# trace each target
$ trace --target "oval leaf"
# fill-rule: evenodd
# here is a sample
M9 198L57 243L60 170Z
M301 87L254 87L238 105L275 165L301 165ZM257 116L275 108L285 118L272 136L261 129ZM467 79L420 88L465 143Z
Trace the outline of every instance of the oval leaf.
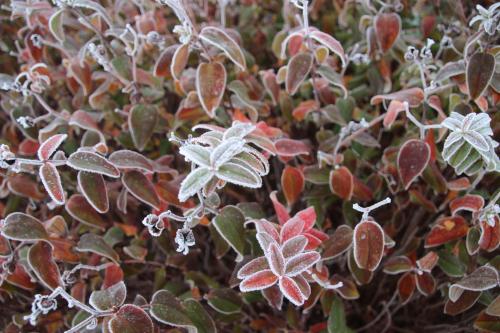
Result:
M105 175L114 178L118 178L120 174L119 170L112 164L103 157L95 153L87 151L77 151L69 156L67 163L67 165L77 170L82 171L91 172Z
M131 304L127 304L122 306L118 312L114 314L110 321L109 320L108 326L110 333L154 333L153 323L151 319L145 311L139 307Z
M495 57L488 53L481 52L473 55L470 59L467 65L467 70L466 74L468 91L469 91L469 96L474 100L481 96L489 84L493 76L495 68Z
M160 205L160 201L159 197L156 192L153 183L142 173L136 170L132 170L125 172L122 178L123 184L131 194L139 200L147 204L148 204L154 208L158 208Z
M52 290L63 285L58 267L53 258L53 248L51 244L45 241L39 241L30 247L27 258L30 267L38 278L44 285Z
M373 271L377 268L383 256L384 244L384 232L378 223L370 220L365 220L356 225L353 236L353 252L356 263L360 268Z
M94 253L107 258L118 264L119 258L118 254L114 251L112 247L108 245L102 237L92 233L85 233L80 239L77 245L76 250L80 252L89 252Z
M201 104L206 113L212 118L215 116L215 111L220 104L222 100L226 86L227 75L225 67L220 62L213 62L209 63L203 63L198 66L196 74L196 89Z
M85 172L86 171L80 171L78 174L78 183L81 190L84 196L88 202L97 212L102 213L106 213L109 209L109 201L107 188L103 177L101 174Z
M8 215L4 221L4 224L2 230L2 235L7 238L12 240L25 241L30 241L43 240L48 239L48 234L43 225L39 220L33 217L23 213L16 212Z
M139 151L144 150L145 146L149 141L153 134L158 121L158 113L156 107L150 105L138 104L133 107L130 111L128 119L128 123L134 144Z
M96 227L104 230L107 225L106 221L102 218L99 214L88 202L83 195L76 194L71 196L67 202L65 207L68 213L75 219L79 222L92 227Z
M59 205L63 205L65 201L65 194L62 185L59 173L54 165L49 162L45 162L40 168L39 174L42 182L46 190L53 201Z
M286 74L285 85L287 93L291 95L294 95L311 70L314 58L312 54L303 52L297 54L291 58L288 65Z
M305 181L304 176L301 170L297 168L289 166L286 166L282 174L281 178L281 182L284 194L286 199L289 206L293 205L300 197L305 185Z

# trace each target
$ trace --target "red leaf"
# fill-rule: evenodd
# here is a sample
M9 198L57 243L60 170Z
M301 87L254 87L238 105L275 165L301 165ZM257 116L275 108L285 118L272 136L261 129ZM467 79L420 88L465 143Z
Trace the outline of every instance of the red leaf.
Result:
M281 225L285 223L290 219L290 215L289 215L287 210L286 209L278 200L276 196L277 191L273 191L270 195L271 200L279 222Z
M452 191L460 191L469 188L470 184L470 182L468 178L466 177L462 177L448 182L447 185L448 189Z
M304 229L304 220L301 219L297 217L294 217L286 222L282 227L280 234L281 243L285 242L286 241L291 238L301 234Z
M214 117L216 108L220 105L226 86L227 73L225 68L220 62L214 62L212 63L201 63L198 67L196 75L196 88L201 105L208 115L212 118Z
M407 101L411 107L416 107L420 105L426 96L421 88L411 88L409 89L403 90L388 94L382 95L377 95L373 97L370 102L373 105L380 104L384 100L396 100L402 102Z
M54 202L60 205L64 204L65 200L65 196L61 181L60 176L55 166L49 162L45 162L40 168L39 174L43 184L46 190Z
M176 44L168 47L161 53L156 62L153 72L155 76L160 77L169 77L171 74L170 69L174 55L179 46L180 45Z
M45 241L40 241L31 246L28 252L28 262L31 268L37 277L43 284L52 290L62 285L60 273L57 264L55 263L52 255L53 249L51 244Z
M295 306L300 306L305 302L305 297L302 292L297 283L292 279L286 276L280 278L279 282L279 286L281 291L287 299L291 301Z
M285 269L286 275L292 277L302 273L313 265L318 261L319 261L320 257L319 253L314 251L309 251L311 252L300 253L292 257L287 260Z
M481 231L481 235L478 243L481 249L491 252L497 249L500 244L500 218L497 216L494 217L495 222L494 226L489 225L485 220L480 222Z
M300 197L305 185L305 181L304 176L301 170L297 168L289 166L286 166L282 174L281 178L281 182L283 189L284 194L286 199L289 206L293 205Z
M469 194L459 198L457 198L450 202L449 204L452 215L455 215L459 211L464 210L469 211L474 213L480 211L484 206L484 198L478 195L473 195Z
M262 256L254 259L250 261L240 268L238 272L237 271L237 276L239 279L243 279L256 273L270 268L269 267L266 257Z
M301 141L286 138L282 138L275 142L275 147L279 156L286 157L293 157L299 155L309 155L310 149L308 145Z
M352 174L348 168L343 166L330 172L330 176L329 181L330 189L334 194L338 195L341 199L349 201L352 197L354 190L354 179Z
M401 20L398 14L394 13L382 13L375 17L374 25L377 38L380 46L383 52L389 50L397 39L399 35L401 27Z
M412 273L407 272L398 280L397 286L398 294L401 300L402 304L404 304L410 299L414 292L416 287L416 282L415 275Z
M429 161L430 157L430 146L425 142L420 140L412 139L404 143L398 154L397 161L399 174L405 189L408 189L412 182L423 172Z
M430 272L435 266L438 263L439 257L436 252L431 251L428 253L423 257L417 261L417 266L422 270L428 272Z
M274 274L278 276L282 276L284 274L285 270L285 260L283 254L282 254L280 249L276 243L271 243L268 249L265 253L266 258L268 262L270 268Z
M298 217L304 221L304 231L308 231L312 229L316 220L317 217L316 212L313 206L312 206L298 212L294 217Z
M282 305L283 301L283 294L282 294L278 285L274 285L270 287L263 290L262 289L262 293L265 298L269 303L272 306L279 310L281 310Z
M302 121L309 113L318 109L319 107L318 103L314 100L309 100L307 101L301 102L292 112L293 117L298 121Z
M416 274L417 280L416 282L417 288L424 296L428 296L432 294L435 290L436 286L436 282L432 275L431 274L427 272L423 272L422 274Z
M373 198L373 193L371 189L356 177L354 175L353 177L354 185L353 192L353 196L360 201L371 201Z
M67 137L67 135L65 134L57 134L53 136L44 141L40 146L38 150L38 156L39 160L44 161L48 160L52 155L58 148Z
M271 270L263 270L252 275L243 280L240 284L240 289L242 292L246 292L265 289L272 286L277 282L278 278Z
M285 242L282 244L281 249L282 253L285 258L286 259L298 253L302 253L308 244L308 240L305 236L301 235L299 235L289 239Z
M392 100L389 105L384 117L383 124L385 128L390 128L396 119L397 117L400 112L405 110L403 103L397 100Z
M444 244L453 240L459 239L467 235L468 227L466 220L460 216L454 216L452 217L444 217L438 220L436 224L432 227L431 231L427 234L425 242L425 247L433 247L438 246Z
M384 233L379 224L371 220L365 220L356 225L353 236L354 256L356 263L360 268L373 271L377 268L382 258L384 249Z
M312 54L303 52L304 53L299 53L293 56L289 62L287 68L285 85L287 93L291 95L294 95L311 70L314 58Z

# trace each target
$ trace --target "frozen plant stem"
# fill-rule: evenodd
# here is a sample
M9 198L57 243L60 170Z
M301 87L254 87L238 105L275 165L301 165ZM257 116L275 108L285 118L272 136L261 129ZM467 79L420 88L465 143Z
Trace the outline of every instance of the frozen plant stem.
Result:
M370 212L384 205L391 203L391 198L387 197L387 198L383 200L368 207L362 207L358 204L353 204L353 209L355 210L363 213L362 218L362 220L368 218Z
M409 108L409 104L406 100L403 104L404 106L406 115L410 121L416 125L419 128L420 132L420 137L422 140L425 139L425 131L429 129L439 129L443 127L439 124L429 125L425 125L423 124L414 117L411 113Z

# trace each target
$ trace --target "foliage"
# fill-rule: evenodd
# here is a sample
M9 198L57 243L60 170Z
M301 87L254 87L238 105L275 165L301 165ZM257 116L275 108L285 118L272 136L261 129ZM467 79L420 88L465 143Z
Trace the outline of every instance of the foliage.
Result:
M0 215L0 326L3 332L231 332L282 331L313 332L500 332L500 205L500 161L498 154L500 83L500 5L489 1L477 1L255 0L116 0L5 0L1 5L0 80Z

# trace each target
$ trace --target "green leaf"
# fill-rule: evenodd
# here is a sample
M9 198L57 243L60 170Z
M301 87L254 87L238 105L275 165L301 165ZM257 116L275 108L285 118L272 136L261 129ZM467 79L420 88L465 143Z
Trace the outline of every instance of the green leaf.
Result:
M193 323L189 316L187 315L186 310L182 304L173 294L166 290L158 290L153 296L150 305L150 313L153 318L162 323L173 326L178 327L193 328Z
M107 244L102 237L92 233L89 233L82 235L77 245L76 250L80 252L90 252L95 253L101 256L103 256L117 263L119 262L119 258L118 254L114 251L112 247Z
M344 97L345 98L347 98L348 92L343 82L342 76L333 70L330 66L322 65L315 71L319 74L331 84L339 88L343 91Z
M216 172L216 176L221 179L230 183L246 187L253 188L258 188L262 186L262 181L260 177L257 173L250 170L238 164L229 162L219 167L219 168Z
M134 144L139 151L143 151L146 145L149 141L152 136L158 121L158 113L156 107L150 105L138 104L133 107L130 111L128 121L129 126Z
M78 172L78 183L81 191L89 203L97 212L102 213L106 213L109 209L109 201L107 189L106 184L102 175L100 174L82 171Z
M224 314L240 313L242 305L242 301L238 293L232 289L226 288L220 289L212 289L209 294L205 295L209 305L217 311Z
M243 213L235 206L228 205L221 210L220 214L215 217L212 222L218 232L231 247L237 252L238 256L237 261L240 261L243 257L245 246L245 232L244 225L245 219Z
M451 277L462 277L465 273L465 268L461 261L460 261L458 257L454 256L453 254L446 250L438 251L439 258L438 262L438 266L442 269L444 273Z
M139 200L153 207L154 208L158 208L160 205L160 198L156 192L153 184L144 174L139 171L135 170L131 170L126 172L125 172L122 178L122 182L123 184L131 194Z
M328 319L328 333L354 333L354 331L349 328L346 324L345 313L344 306L341 297L335 296L333 303L331 307L330 312Z
M200 167L190 172L190 174L182 181L179 192L178 196L180 201L183 202L203 188L213 177L213 173L208 168Z
M67 202L65 207L70 216L75 219L79 222L89 226L98 228L104 230L107 224L103 217L89 204L85 197L79 194L73 194Z
M49 29L54 37L60 42L64 42L65 38L65 35L63 27L64 14L64 8L62 8L54 13L50 18L49 21Z
M200 303L193 299L188 299L183 302L187 314L193 323L196 328L198 333L215 333L217 330L214 322L207 312Z

